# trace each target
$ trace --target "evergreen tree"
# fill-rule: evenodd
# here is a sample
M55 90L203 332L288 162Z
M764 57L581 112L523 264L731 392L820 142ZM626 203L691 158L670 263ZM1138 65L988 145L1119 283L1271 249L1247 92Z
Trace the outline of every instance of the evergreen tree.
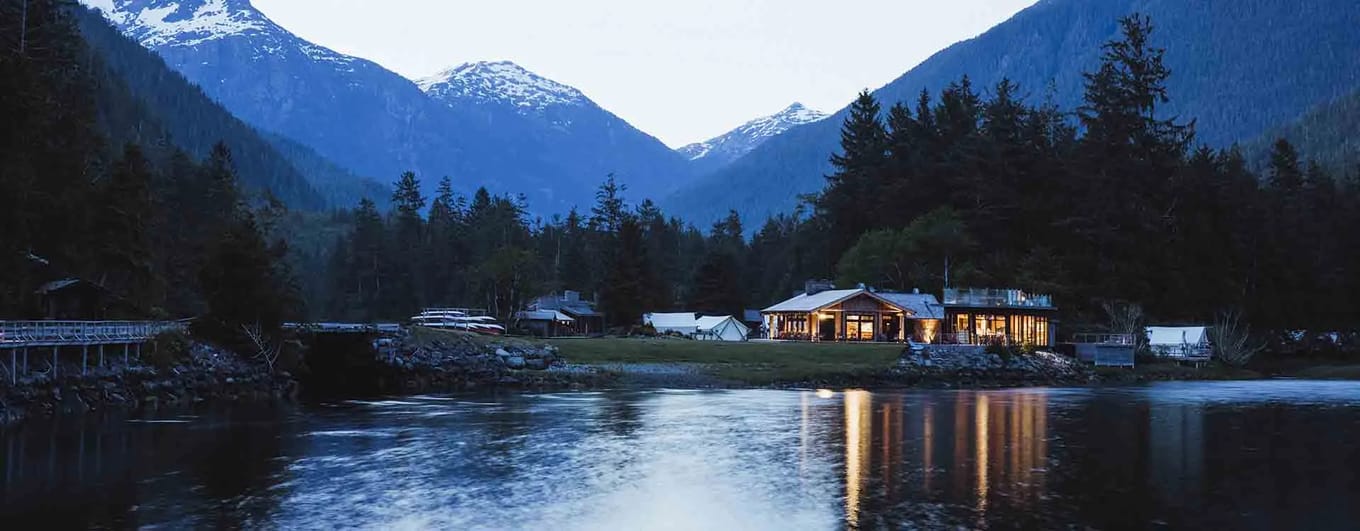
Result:
M98 256L99 271L95 272L100 283L122 297L146 315L161 304L149 231L152 229L150 220L153 204L151 193L151 167L138 146L127 145L122 156L115 164L111 176L103 185L98 228L100 232Z
M887 133L879 117L881 108L877 100L867 90L862 92L850 108L850 114L841 130L841 153L833 154L831 162L836 171L827 177L829 185L817 201L819 211L825 212L833 222L832 251L838 254L872 223L873 205L877 204L874 194L879 190L879 172L884 167L889 146Z
M739 265L732 253L719 249L715 249L706 254L704 259L695 274L693 292L689 301L690 309L705 315L729 315L736 316L740 319L744 312L743 290L740 281Z
M393 187L390 239L387 253L390 261L389 289L384 292L389 297L384 304L384 314L392 316L411 315L419 311L424 306L425 298L422 274L428 249L425 237L425 223L420 214L426 204L426 198L421 194L419 181L413 172L404 172Z
M633 325L639 323L643 312L648 310L654 303L645 291L649 282L646 278L652 274L649 270L643 238L643 231L636 217L624 214L619 224L616 250L612 254L604 282L601 288L601 303L609 324L620 327Z
M463 269L460 264L461 212L449 178L445 177L440 182L430 208L427 227L427 251L424 255L426 286L425 300L437 305L447 305L458 299L460 294L457 285L457 276Z

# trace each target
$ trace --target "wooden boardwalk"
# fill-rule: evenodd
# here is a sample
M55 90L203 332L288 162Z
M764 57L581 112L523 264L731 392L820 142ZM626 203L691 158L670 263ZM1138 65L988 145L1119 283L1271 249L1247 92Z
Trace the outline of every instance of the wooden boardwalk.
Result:
M0 365L7 372L10 383L16 383L21 375L26 377L30 375L29 364L30 351L36 349L50 350L50 360L44 360L47 366L41 373L55 379L60 363L60 354L62 347L70 350L79 349L81 356L81 374L88 370L92 347L99 367L105 366L105 348L121 346L124 365L128 365L130 352L134 349L140 356L140 346L163 332L183 330L188 324L181 321L0 321L0 351L8 351L8 366Z

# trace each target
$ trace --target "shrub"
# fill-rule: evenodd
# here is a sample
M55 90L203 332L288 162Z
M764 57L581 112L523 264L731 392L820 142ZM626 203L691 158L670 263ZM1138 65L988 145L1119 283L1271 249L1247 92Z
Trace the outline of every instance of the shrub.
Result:
M142 352L142 361L154 367L160 369L170 368L180 364L189 359L192 346L192 341L187 334L177 331L167 331L156 335L145 347Z
M1209 336L1215 355L1220 361L1235 367L1241 367L1245 365L1258 353L1264 349L1264 345L1252 339L1249 325L1242 321L1240 311L1230 310L1220 313L1214 325L1209 331Z

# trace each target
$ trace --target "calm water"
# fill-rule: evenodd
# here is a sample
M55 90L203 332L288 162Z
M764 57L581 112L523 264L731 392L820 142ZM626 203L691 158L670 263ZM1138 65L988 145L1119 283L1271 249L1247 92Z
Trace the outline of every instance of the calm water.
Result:
M1131 388L913 392L677 391L481 396L434 396L282 408L239 409L192 416L80 418L29 424L0 434L3 475L0 503L4 529L75 527L251 528L644 529L1034 528L1354 529L1360 526L1360 383L1271 381L1238 383L1174 383Z

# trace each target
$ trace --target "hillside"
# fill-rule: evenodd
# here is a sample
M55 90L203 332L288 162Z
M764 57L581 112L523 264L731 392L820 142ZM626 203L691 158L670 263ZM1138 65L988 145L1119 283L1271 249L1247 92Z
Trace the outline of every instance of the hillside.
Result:
M688 181L685 160L613 115L569 115L577 127L563 128L560 123L481 102L455 102L430 98L417 84L370 61L340 53L300 38L272 21L246 0L83 0L99 9L125 33L164 57L169 64L246 122L306 146L350 173L389 182L408 169L420 175L428 196L441 176L450 176L457 188L466 193L482 185L494 193L525 194L533 211L550 214L593 201L593 191L609 172L615 173L633 196L658 195Z
M1360 82L1360 4L1349 0L1190 2L1177 0L1044 0L976 38L952 45L873 93L885 106L898 101L914 101L922 88L934 92L967 74L980 89L992 86L1003 77L1018 82L1031 101L1050 100L1068 110L1081 104L1082 72L1094 66L1102 44L1115 36L1117 18L1136 11L1149 15L1157 26L1154 43L1167 49L1167 65L1174 71L1168 88L1172 101L1160 113L1196 119L1199 142L1220 146L1254 138L1270 127L1293 120L1314 106L1352 92ZM828 157L838 148L839 128L847 113L843 110L826 120L793 129L761 146L726 169L703 178L662 204L696 223L704 223L735 207L747 219L761 219L773 213L791 211L799 195L819 191L830 168ZM718 183L726 183L726 193L717 198L710 192Z
M446 105L460 116L501 129L497 124L519 124L524 127L518 138L506 138L503 148L521 151L526 143L534 145L533 159L557 169L526 176L515 192L542 191L550 197L561 196L580 206L586 198L577 193L583 189L591 194L606 174L615 173L629 188L631 198L660 197L676 190L687 181L692 173L685 159L655 138L637 129L596 103L578 89L540 76L512 61L465 63L416 82L432 100ZM572 203L559 203L564 208Z
M1242 147L1248 161L1257 167L1264 167L1274 142L1280 138L1288 139L1299 151L1304 158L1315 161L1336 175L1356 175L1360 168L1360 89L1348 95L1322 104L1312 109L1296 121L1271 129L1256 139L1246 143Z
M765 142L795 127L824 119L827 115L819 111L808 108L796 102L777 113L754 119L724 134L705 141L688 145L676 150L689 159L697 174L702 175L716 171L747 154Z
M280 153L254 129L229 113L183 77L166 66L161 59L123 36L96 13L76 7L76 17L85 41L96 54L101 75L95 98L101 126L111 150L118 152L123 144L133 142L148 146L164 145L176 147L199 159L205 158L215 143L222 141L232 150L236 166L246 185L258 189L266 189L294 208L317 210L327 207L326 200L293 165L289 158Z

